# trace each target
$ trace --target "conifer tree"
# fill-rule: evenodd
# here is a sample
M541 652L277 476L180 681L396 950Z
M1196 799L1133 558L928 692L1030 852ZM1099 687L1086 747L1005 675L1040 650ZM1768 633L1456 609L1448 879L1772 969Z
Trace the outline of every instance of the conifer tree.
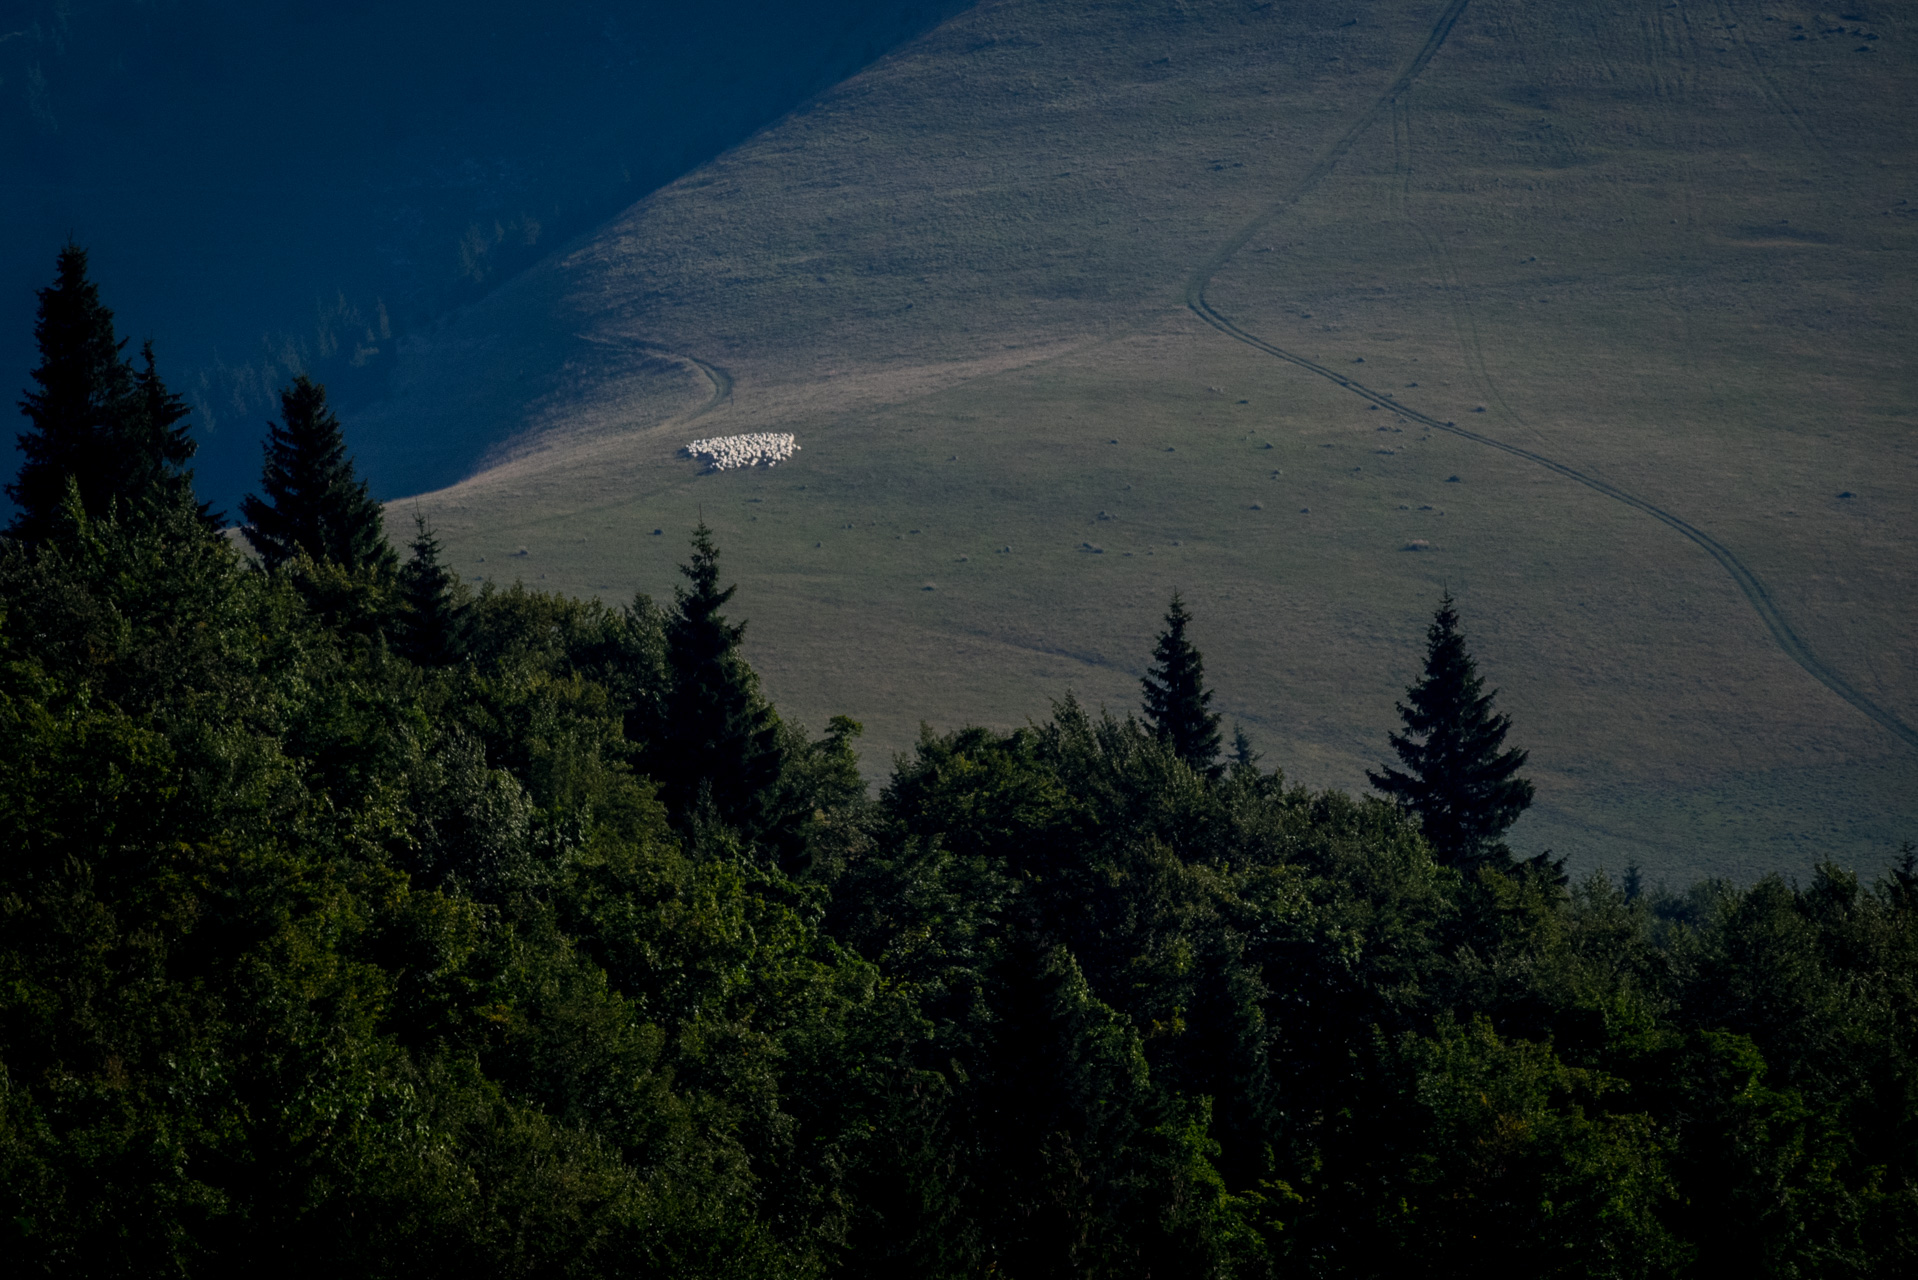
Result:
M158 374L151 340L142 345L142 365L134 374L132 391L120 420L119 490L135 509L149 502L193 504L205 526L216 530L224 519L193 497L192 472L186 465L198 450L185 421L190 412L182 397L168 388Z
M7 492L20 508L8 533L27 544L43 541L57 525L71 476L77 483L84 508L92 515L102 515L116 494L120 472L117 429L134 391L131 372L121 353L124 343L115 338L112 314L100 301L97 289L88 277L86 252L70 241L59 253L55 283L40 291L35 336L42 362L30 374L38 389L26 391L19 408L32 425L17 438L23 461Z
M441 545L423 516L415 513L416 535L410 545L411 557L398 573L400 615L398 648L409 660L424 666L442 665L458 658L462 638L464 609L458 576L440 562Z
M1213 694L1204 685L1202 656L1185 637L1186 626L1192 618L1175 590L1165 619L1166 629L1159 638L1154 654L1156 662L1142 682L1147 723L1160 740L1169 744L1188 765L1209 778L1217 778L1223 769L1219 762L1221 748L1220 715L1208 710Z
M1397 708L1407 730L1389 739L1405 770L1387 767L1367 775L1374 788L1420 816L1425 834L1442 861L1472 865L1494 852L1495 842L1532 802L1534 784L1516 775L1529 755L1523 749L1501 750L1510 725L1509 717L1491 711L1496 692L1485 693L1474 660L1467 651L1452 597L1446 592L1430 626L1424 674Z
M283 423L273 424L263 453L262 496L248 495L241 504L249 538L271 570L303 553L317 563L333 563L352 573L388 577L396 570L396 557L386 539L380 505L369 497L367 484L356 477L337 418L327 406L324 387L301 375L281 393Z
M1235 724L1230 758L1235 767L1253 770L1264 756L1253 747L1251 740L1241 725Z
M760 697L755 675L737 651L746 624L732 625L718 612L736 592L736 586L719 588L718 551L703 520L694 532L691 562L680 568L690 587L676 589L676 612L667 625L667 662L670 682L663 739L654 749L654 774L663 781L667 803L683 817L690 816L707 799L718 817L737 826L750 826L756 798L774 783L781 768L777 720Z

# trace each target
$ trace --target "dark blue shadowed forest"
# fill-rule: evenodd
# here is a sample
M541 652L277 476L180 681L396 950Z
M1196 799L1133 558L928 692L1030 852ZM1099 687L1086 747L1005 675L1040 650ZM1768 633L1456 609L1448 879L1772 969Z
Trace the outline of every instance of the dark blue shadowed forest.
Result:
M547 3L292 4L282 0L17 0L0 19L0 302L0 380L13 401L33 364L33 291L51 282L56 253L69 236L84 246L122 336L154 339L162 375L194 405L199 491L227 510L258 478L261 439L283 383L300 371L324 383L351 430L355 409L380 394L396 339L434 324L563 244L965 6L962 0L722 0L698 5L562 0ZM374 463L371 479L379 497L396 492Z

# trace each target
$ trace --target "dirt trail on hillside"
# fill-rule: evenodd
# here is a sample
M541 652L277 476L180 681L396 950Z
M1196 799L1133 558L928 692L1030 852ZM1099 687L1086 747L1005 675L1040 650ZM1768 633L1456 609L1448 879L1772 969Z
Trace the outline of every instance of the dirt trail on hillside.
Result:
M727 371L688 353L669 350L640 342L636 348L666 359L682 361L696 368L712 387L708 399L692 412L669 420L668 425L676 423L689 423L703 417L730 402L733 392L734 380Z
M1785 654L1829 690L1910 747L1918 748L1918 732L1822 662L1792 629L1761 580L1730 549L1684 519L1628 491L1534 451L1459 426L1418 411L1343 374L1253 334L1213 308L1205 296L1212 279L1258 233L1306 198L1330 175L1358 141L1407 92L1443 44L1470 1L1452 0L1439 15L1423 45L1380 97L1326 149L1292 189L1259 214L1201 264L1188 280L1185 301L1189 309L1208 325L1235 340L1333 382L1356 395L1416 423L1525 459L1664 523L1704 550L1728 573ZM1788 118L1796 118L1786 105L1779 107Z

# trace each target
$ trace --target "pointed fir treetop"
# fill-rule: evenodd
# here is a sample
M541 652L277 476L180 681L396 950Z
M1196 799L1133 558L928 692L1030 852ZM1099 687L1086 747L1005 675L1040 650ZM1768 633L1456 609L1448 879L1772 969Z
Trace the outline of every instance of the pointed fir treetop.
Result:
M1143 681L1143 707L1149 727L1160 740L1167 743L1190 767L1210 778L1216 778L1222 770L1219 760L1221 748L1220 715L1208 710L1213 694L1204 686L1202 657L1184 635L1191 617L1175 590L1165 617L1166 627L1154 651L1155 663Z
M411 558L398 571L399 603L398 647L402 654L420 666L437 666L458 660L464 635L465 612L462 587L457 574L440 562L442 546L423 515L415 512L416 535L410 544Z
M325 388L301 374L281 394L283 424L270 424L262 475L262 496L248 495L240 504L249 537L269 569L277 569L302 553L317 563L333 563L352 573L389 577L396 569L396 557L385 536L381 506L369 497L367 484L356 477L338 419L326 405Z
M182 468L197 453L197 445L184 422L190 412L183 398L166 387L158 374L151 339L142 343L141 366L134 374L134 400L138 411L129 427L128 438L140 446L141 462L153 465L156 470Z
M36 386L24 393L19 409L32 425L17 437L23 463L6 492L20 507L9 534L28 543L39 543L53 531L66 497L69 476L77 482L82 503L89 514L101 515L115 496L120 470L115 430L133 392L132 376L114 332L112 312L101 303L97 289L87 275L87 252L69 241L58 256L56 282L40 291L35 333L41 363L29 374Z
M8 492L21 507L11 532L23 541L39 543L64 526L59 516L71 480L79 495L82 509L93 518L106 517L117 502L125 519L174 527L175 507L192 510L209 532L219 523L193 496L191 472L184 467L197 448L185 423L189 409L161 380L150 341L144 345L138 371L123 357L124 342L115 336L112 317L87 274L87 255L71 243L59 255L56 283L41 291L36 334L42 363L30 374L39 387L26 393L19 407L33 426L18 438L24 462Z
M1516 775L1529 754L1522 750L1501 750L1511 719L1491 711L1496 692L1486 693L1462 634L1453 598L1446 592L1428 630L1424 673L1397 708L1407 731L1388 738L1405 769L1385 768L1367 775L1375 789L1419 815L1426 835L1441 860L1456 864L1472 864L1489 854L1497 840L1532 802L1534 785Z
M694 532L692 558L681 570L689 585L675 590L677 607L667 626L667 662L670 681L662 741L653 745L654 770L664 783L664 799L683 821L709 803L712 815L741 829L753 827L758 800L780 773L782 759L778 742L778 721L759 694L756 675L736 650L746 625L729 623L718 611L733 597L737 587L719 587L719 553L703 520Z
M217 531L224 518L196 500L192 486L193 472L186 465L198 450L185 421L191 412L182 397L167 387L158 374L151 340L142 344L140 368L134 373L132 393L121 421L121 489L135 508L154 503L192 505L203 525Z
M1234 767L1254 770L1264 755L1255 749L1250 739L1241 725L1235 724L1232 748L1230 754Z
M669 639L676 661L699 662L720 660L729 655L745 633L745 624L729 625L718 612L735 594L737 586L719 588L719 552L712 540L712 531L702 520L694 532L690 562L679 569L690 585L674 589L678 613L669 625Z

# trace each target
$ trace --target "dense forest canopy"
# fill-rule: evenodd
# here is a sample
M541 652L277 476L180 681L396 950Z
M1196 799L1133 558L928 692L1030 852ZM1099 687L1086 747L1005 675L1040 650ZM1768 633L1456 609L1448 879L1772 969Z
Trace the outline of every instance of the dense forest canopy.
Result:
M697 529L674 600L607 604L458 580L421 521L400 564L316 383L289 386L249 511L258 554L246 557L196 502L163 383L127 359L73 249L40 303L45 342L28 407L29 455L48 460L0 554L0 1254L10 1275L302 1274L675 1276L1894 1275L1918 1268L1917 862L1868 885L1829 865L1804 882L1648 887L1637 874L1570 882L1549 855L1521 859L1497 839L1530 795L1449 599L1440 606L1379 799L1297 788L1239 739L1223 757L1197 646L1203 623L1174 601L1138 717L1061 702L1022 730L928 731L874 797L859 779L850 719L816 736L776 714L744 660L721 548Z

